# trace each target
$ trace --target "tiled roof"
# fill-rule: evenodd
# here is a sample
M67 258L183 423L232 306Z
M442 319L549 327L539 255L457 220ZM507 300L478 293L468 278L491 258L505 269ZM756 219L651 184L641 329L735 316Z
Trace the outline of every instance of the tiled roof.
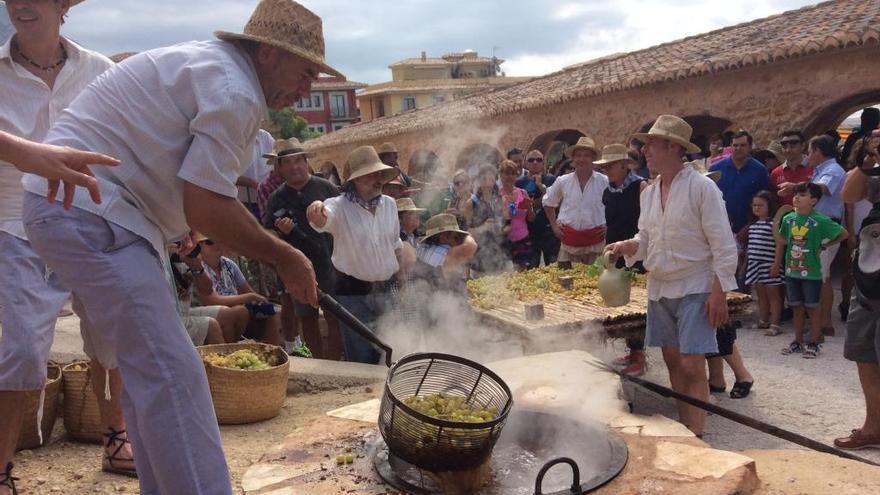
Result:
M640 50L579 64L531 81L411 112L382 118L352 126L310 141L307 146L314 149L352 142L376 139L421 129L438 127L446 123L497 115L640 87L727 71L864 44L877 44L880 39L880 0L839 0L830 1Z
M528 77L489 77L485 78L449 79L424 79L386 82L368 86L358 97L386 94L442 90L462 90L485 89L515 84L532 79Z
M332 90L359 89L369 86L365 83L350 81L323 81L319 79L310 86L313 91Z
M424 59L420 58L408 58L394 63L388 66L390 67L394 67L406 65L453 65L453 62L448 61L441 58L435 58L429 57Z

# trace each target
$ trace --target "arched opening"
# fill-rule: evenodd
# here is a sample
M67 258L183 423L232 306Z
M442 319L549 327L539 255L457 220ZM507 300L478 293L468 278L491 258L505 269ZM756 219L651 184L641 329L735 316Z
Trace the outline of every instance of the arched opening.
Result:
M430 177L439 173L446 172L440 169L442 164L437 154L430 150L419 149L412 154L408 163L407 173L415 179L424 182L429 182Z
M490 164L497 167L505 157L500 150L494 146L484 143L478 143L469 146L460 152L456 160L455 170L462 169L468 170L473 167L477 168L484 164Z
M880 100L880 89L876 89L852 95L836 100L817 113L804 127L803 131L806 136L811 136L821 134L833 129L845 130L845 126L841 126L847 118L869 106L876 105ZM856 126L859 122L856 118ZM849 126L849 131L853 128ZM841 137L845 139L845 135Z
M533 150L539 150L544 154L545 164L548 170L553 171L564 158L564 151L566 147L576 143L579 138L586 135L577 129L558 129L541 134L535 138L526 151Z
M721 134L734 126L734 122L725 118L708 115L692 115L682 117L693 129L691 141L701 147L704 153L708 153L708 145L709 141L713 136ZM654 120L643 125L637 132L645 133L649 131L654 122Z

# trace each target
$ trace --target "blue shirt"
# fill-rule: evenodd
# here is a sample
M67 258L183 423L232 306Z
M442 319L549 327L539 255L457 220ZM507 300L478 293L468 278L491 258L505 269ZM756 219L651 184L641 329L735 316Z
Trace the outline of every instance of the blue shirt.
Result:
M813 183L823 185L828 189L828 194L824 193L814 208L815 210L832 219L839 221L843 218L844 212L844 204L840 197L840 192L844 183L846 173L843 168L839 165L835 159L829 159L816 166L811 181Z
M716 184L722 192L731 226L734 233L738 232L747 224L753 196L759 191L768 189L769 183L769 174L765 166L760 162L750 157L741 169L737 170L731 157L727 157L711 165L709 171L721 171L722 175Z

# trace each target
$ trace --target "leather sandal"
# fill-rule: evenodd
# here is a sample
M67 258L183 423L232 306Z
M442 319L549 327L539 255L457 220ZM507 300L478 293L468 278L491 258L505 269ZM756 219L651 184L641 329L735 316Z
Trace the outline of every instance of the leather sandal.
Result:
M120 462L134 462L133 458L125 458L117 456L126 443L130 444L130 441L125 437L120 436L126 434L126 430L117 431L110 427L110 433L102 434L106 438L105 449L117 443L118 445L111 455L105 451L102 461L102 471L126 476L136 478L138 477L136 469L132 468L126 468L118 467L113 463Z
M4 486L11 489L13 495L18 495L18 492L14 483L19 480L19 478L13 477L11 473L14 463L10 462L6 465L4 473L0 473L0 486Z

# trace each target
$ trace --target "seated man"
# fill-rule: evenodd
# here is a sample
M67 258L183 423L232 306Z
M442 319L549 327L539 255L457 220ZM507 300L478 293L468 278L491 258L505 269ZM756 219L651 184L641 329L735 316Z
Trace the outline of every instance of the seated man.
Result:
M465 231L460 229L454 215L444 213L431 217L426 224L426 235L420 239L416 254L417 260L412 271L412 278L428 281L432 289L465 293L463 271L467 264L475 254L478 246L474 239Z
M247 281L236 263L222 254L222 249L212 240L203 237L198 238L197 247L194 251L200 253L193 259L191 253L183 258L189 267L196 281L196 293L202 306L224 306L233 307L242 306L250 312L247 327L243 335L272 345L283 346L281 332L280 315L274 312L274 306L268 310L271 305L265 297L255 292Z

